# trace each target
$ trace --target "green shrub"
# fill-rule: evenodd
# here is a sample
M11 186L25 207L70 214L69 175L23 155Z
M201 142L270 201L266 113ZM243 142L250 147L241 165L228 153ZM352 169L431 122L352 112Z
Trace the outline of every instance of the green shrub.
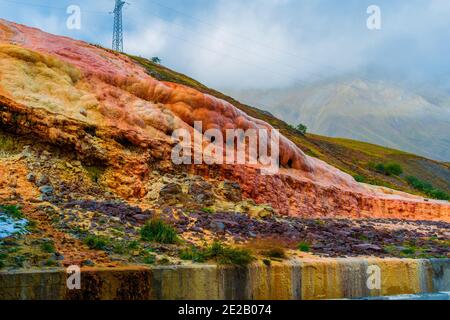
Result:
M247 265L254 260L251 251L247 249L233 248L216 241L209 247L205 251L205 256L206 260L215 259L219 264L228 265L234 265L243 266Z
M264 252L263 251L263 255L270 258L281 259L286 259L287 257L286 252L283 248L279 247L275 248L272 248Z
M214 214L215 212L216 211L212 208L204 207L206 208L202 208L201 210L206 213L210 214Z
M204 251L198 249L194 247L189 247L191 248L186 248L181 250L179 253L179 258L183 260L189 260L194 262L201 263L206 261L206 257Z
M185 260L191 260L195 262L204 262L210 260L214 260L223 265L230 265L245 266L255 259L254 258L250 250L247 249L235 248L225 245L220 242L216 241L211 245L207 247L202 249L198 249L194 247L189 248L181 250L179 254L180 259Z
M0 212L6 213L9 216L15 219L23 219L24 217L24 216L19 207L14 205L0 205Z
M381 174L383 174L387 176L398 176L402 174L403 174L403 168L398 163L392 162L385 164L382 163L372 164L369 165L372 169L373 170Z
M4 268L6 264L4 260L8 259L7 258L7 254L3 253L0 253L0 269Z
M110 243L109 239L108 239L104 237L93 235L88 235L84 240L84 242L90 249L95 250L106 250L108 246Z
M406 179L411 186L416 189L420 191L424 191L433 189L433 186L430 184L420 180L418 178L411 176L410 176L406 178Z
M447 193L441 190L434 188L432 184L429 183L412 176L410 176L406 178L407 182L415 189L424 193L431 198L439 200L450 200L450 195Z
M139 242L135 241L130 241L132 242L126 241L113 241L112 246L112 251L117 254L122 255L130 252L131 251L137 250L141 247L140 246Z
M390 162L385 165L386 174L389 176L400 176L402 173L403 175L403 168L399 164L394 162Z
M384 251L389 254L397 257L408 258L430 258L434 256L427 254L426 250L427 249L418 247L413 243L404 243L400 246L390 245L384 247Z
M357 182L363 183L367 180L366 179L364 176L360 175L355 175L354 178Z
M26 260L26 257L22 255L18 256L14 256L13 259L13 263L16 268L23 268L25 264Z
M128 243L128 248L131 250L136 250L140 248L140 243L137 241L132 241Z
M161 59L158 57L153 57L152 56L151 61L156 64L161 64Z
M45 266L48 267L57 267L61 264L59 262L53 259L47 259L44 263Z
M143 261L145 264L152 265L156 263L156 256L151 254L148 255L143 258Z
M116 254L122 255L126 253L127 251L127 247L126 242L122 241L118 241L114 243L112 247L112 251Z
M310 246L309 244L305 242L300 242L302 243L299 243L297 247L298 249L299 250L303 252L310 252L311 248L310 250Z
M428 194L431 198L439 200L450 200L450 195L447 193L441 190L437 189L433 189L428 192Z
M55 253L56 250L54 245L53 241L47 241L41 244L41 250L47 253Z
M415 255L416 251L414 248L410 247L408 248L406 248L401 251L402 254L410 256L408 255Z
M306 135L308 129L306 125L302 124L298 124L296 128L295 127L296 131L303 135Z
M155 219L148 221L145 225L141 230L141 239L145 241L149 241L154 242L165 244L175 244L179 241L178 237L177 232L173 227L167 224L161 219Z
M389 254L398 254L398 250L396 246L392 245L387 245L384 247L384 251Z
M375 163L373 167L375 171L381 174L386 174L386 170L384 164L380 163L376 164Z

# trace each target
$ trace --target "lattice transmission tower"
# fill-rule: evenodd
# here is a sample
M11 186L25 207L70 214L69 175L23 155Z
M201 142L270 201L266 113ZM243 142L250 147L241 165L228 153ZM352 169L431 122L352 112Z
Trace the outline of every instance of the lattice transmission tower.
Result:
M123 31L122 16L122 12L123 6L127 3L124 1L120 0L116 0L115 3L115 7L113 12L111 13L114 13L114 23L113 34L112 49L121 52L123 52Z

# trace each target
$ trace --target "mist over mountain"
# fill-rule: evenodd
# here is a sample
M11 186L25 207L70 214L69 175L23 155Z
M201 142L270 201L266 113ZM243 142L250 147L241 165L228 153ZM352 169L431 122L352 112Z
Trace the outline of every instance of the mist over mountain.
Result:
M272 113L293 125L302 123L308 126L310 132L333 137L350 138L394 148L417 154L437 160L450 161L450 94L444 89L432 86L428 87L401 87L387 82L356 79L340 79L332 81L325 81L307 86L265 90L233 90L232 94L243 102L257 106Z

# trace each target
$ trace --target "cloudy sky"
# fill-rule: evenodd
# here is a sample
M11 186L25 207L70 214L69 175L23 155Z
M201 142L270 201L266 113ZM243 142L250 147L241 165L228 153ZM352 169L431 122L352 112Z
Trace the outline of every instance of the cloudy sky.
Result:
M322 80L338 75L357 75L376 78L407 79L418 82L450 83L450 1L445 0L217 0L129 0L124 12L125 51L146 57L159 56L165 65L187 74L211 86L218 88L267 88L308 83ZM114 8L114 0L58 0L0 0L0 17L40 28L51 33L64 35L111 47L113 17L109 12ZM81 30L69 30L66 26L67 15L66 8L70 5L79 5L82 13ZM381 10L381 30L368 30L366 22L369 16L366 9L371 5L377 5Z

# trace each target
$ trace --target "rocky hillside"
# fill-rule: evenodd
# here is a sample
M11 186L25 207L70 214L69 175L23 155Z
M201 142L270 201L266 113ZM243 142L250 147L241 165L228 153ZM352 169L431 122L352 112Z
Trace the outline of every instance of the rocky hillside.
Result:
M171 163L170 156L174 142L170 135L173 131L182 128L192 132L194 121L202 121L204 129L273 129L270 123L254 118L251 110L240 109L231 102L205 93L185 84L163 81L126 56L66 38L54 36L24 26L2 21L0 25L1 35L0 85L1 125L4 130L13 134L32 136L75 153L79 160L89 166L102 168L96 180L100 187L127 200L144 199L154 190L149 175L154 170L165 172L178 170L220 180L230 180L239 184L244 196L260 203L269 204L281 214L302 216L391 217L415 219L448 219L450 207L445 203L424 200L423 198L357 183L351 176L316 158L307 155L287 137L280 136L280 163L283 167L277 175L263 176L261 165L194 165L181 168Z
M412 176L428 183L450 195L450 168L449 163L443 163L409 153L372 144L353 140L327 137L313 134L302 135L284 121L279 119L268 112L242 103L213 89L209 88L194 80L184 75L139 57L131 57L146 69L151 76L162 81L169 81L185 85L229 102L235 106L253 117L264 121L278 129L308 155L319 159L367 183L390 188L427 197L428 195L410 185L407 178ZM401 176L388 176L373 169L373 164L399 163L404 171Z
M359 183L350 175L337 168L351 169L350 162L318 137L300 135L271 115L241 104L186 77L140 58L133 58L68 38L56 36L0 19L0 268L51 267L57 265L99 265L111 267L127 264L179 264L185 261L203 262L212 260L225 264L246 264L254 260L251 251L261 255L269 265L271 260L291 257L366 255L412 257L445 257L449 256L448 229L450 210L449 202L428 200L423 197ZM205 128L267 129L280 128L283 134L280 138L280 173L272 175L262 175L263 165L175 165L170 158L175 142L171 134L180 127L192 133L194 121L203 121Z

